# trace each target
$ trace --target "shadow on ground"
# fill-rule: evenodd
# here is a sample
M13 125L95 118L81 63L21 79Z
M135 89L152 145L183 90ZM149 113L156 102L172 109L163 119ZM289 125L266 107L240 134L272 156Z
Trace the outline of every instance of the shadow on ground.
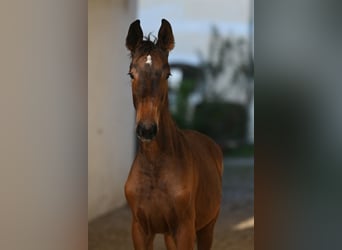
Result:
M212 250L250 250L254 249L254 171L252 159L233 159L226 159L223 180L223 196L220 216L217 222L215 230L215 237ZM93 250L124 250L133 249L133 246L130 234L130 227L131 215L128 207L125 206L95 220L89 223L88 232L88 249ZM166 249L164 245L162 236L157 235L154 244L154 249L159 250Z

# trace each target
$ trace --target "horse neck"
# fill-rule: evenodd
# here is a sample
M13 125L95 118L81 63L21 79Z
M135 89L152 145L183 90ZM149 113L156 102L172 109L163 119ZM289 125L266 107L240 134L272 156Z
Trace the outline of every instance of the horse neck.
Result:
M169 110L167 106L161 113L160 118L159 127L159 132L156 139L160 146L168 147L172 146L177 138L178 129L174 121L173 120Z

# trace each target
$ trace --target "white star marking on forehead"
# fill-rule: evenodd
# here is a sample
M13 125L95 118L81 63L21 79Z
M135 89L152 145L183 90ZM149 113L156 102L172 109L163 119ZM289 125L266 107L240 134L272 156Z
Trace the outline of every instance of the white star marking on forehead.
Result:
M152 60L151 55L147 55L146 62L145 63L150 65L151 67L152 63Z

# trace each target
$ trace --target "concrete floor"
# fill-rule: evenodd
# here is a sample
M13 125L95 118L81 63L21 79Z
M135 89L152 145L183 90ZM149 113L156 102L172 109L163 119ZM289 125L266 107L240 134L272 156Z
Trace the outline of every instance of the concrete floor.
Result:
M254 176L253 159L246 160L242 159L238 161L226 158L223 181L223 196L220 216L216 224L215 231L215 237L212 250L250 250L254 249ZM88 249L93 250L122 250L133 249L133 246L130 233L130 227L131 215L128 207L125 206L95 220L89 223L88 232ZM161 235L158 235L154 242L154 249L159 250L166 249Z

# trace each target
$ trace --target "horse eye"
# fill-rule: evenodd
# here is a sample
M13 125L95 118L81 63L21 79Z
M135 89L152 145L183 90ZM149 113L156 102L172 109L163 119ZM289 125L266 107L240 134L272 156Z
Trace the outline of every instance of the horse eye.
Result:
M167 80L171 75L169 72L166 77Z
M128 74L132 80L133 78L134 80L134 75L130 72Z

